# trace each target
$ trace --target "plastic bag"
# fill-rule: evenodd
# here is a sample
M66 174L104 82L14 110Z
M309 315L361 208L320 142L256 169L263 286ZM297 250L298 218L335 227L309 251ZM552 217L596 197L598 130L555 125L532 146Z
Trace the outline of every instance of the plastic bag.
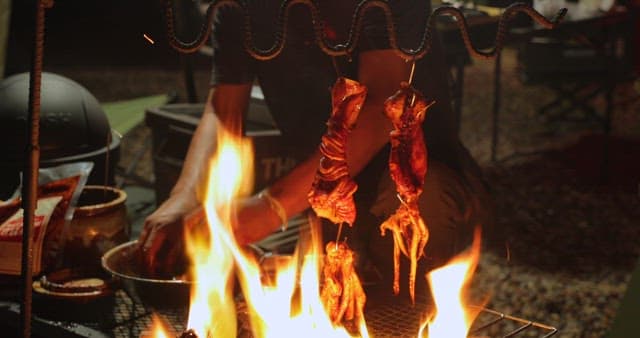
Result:
M64 245L64 235L73 216L78 199L86 183L93 166L93 162L76 162L53 167L39 169L37 195L38 204L45 199L56 196L61 198L53 210L45 231L41 250L36 250L41 253L42 270L46 272L56 268L61 264L62 252ZM20 184L12 198L0 206L0 224L13 215L21 211L21 200L22 184ZM16 224L22 224L22 215L12 221ZM18 236L22 237L22 227L20 227ZM4 241L12 241L8 236ZM23 182L21 173L21 182Z

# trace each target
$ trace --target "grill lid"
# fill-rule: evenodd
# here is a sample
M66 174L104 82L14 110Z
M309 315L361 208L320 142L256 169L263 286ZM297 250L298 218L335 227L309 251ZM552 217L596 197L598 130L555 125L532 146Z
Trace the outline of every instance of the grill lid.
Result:
M111 131L109 122L97 99L86 89L76 82L67 78L56 74L43 72L41 84L41 104L40 135L41 159L45 161L62 157L66 157L90 152L107 147L110 143ZM5 160L12 161L20 161L24 158L27 124L29 89L29 72L12 75L0 82L0 140L0 144Z

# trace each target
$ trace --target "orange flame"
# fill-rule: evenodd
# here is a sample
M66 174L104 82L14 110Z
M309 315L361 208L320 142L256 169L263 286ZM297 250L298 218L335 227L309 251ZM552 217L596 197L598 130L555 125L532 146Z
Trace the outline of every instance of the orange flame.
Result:
M449 263L442 267L431 271L427 275L435 305L435 312L432 319L423 324L419 333L419 337L423 337L423 331L428 330L428 338L465 338L473 322L480 310L476 307L470 307L465 296L465 290L476 268L480 253L480 228L477 228L474 237L474 241L470 250L453 258Z
M253 255L247 253L239 247L231 231L233 200L248 193L252 185L252 150L248 139L240 138L224 131L219 133L217 155L211 160L205 203L205 210L209 227L207 236L195 233L188 234L188 252L194 267L193 275L196 281L192 296L187 327L192 330L200 337L236 337L236 310L233 298L231 280L235 269L246 301L253 337L278 337L293 336L320 337L351 337L344 328L334 326L325 311L319 295L319 261L322 256L322 247L319 236L311 236L306 240L300 240L308 245L289 259L276 261L273 265L273 279L266 279L263 268ZM366 327L362 324L361 329L366 335Z
M233 200L242 194L246 195L252 185L252 149L250 140L235 136L224 128L219 128L216 156L211 160L204 205L208 226L208 234L203 234L196 231L187 232L187 251L192 261L193 277L196 282L192 291L188 325L199 337L236 337L236 309L233 297L233 273L234 261L239 251L231 232Z
M261 277L260 266L254 265L255 261L245 259L238 263L240 280L250 311L253 337L285 337L289 336L322 337L352 337L347 330L333 325L320 299L320 283L319 268L322 255L322 245L318 230L314 233L302 235L300 239L300 245L296 253L289 259L274 262L273 271L274 276L271 283L265 283ZM362 322L360 329L362 337L368 337L366 326Z
M196 282L193 287L187 327L199 337L237 337L236 305L234 300L233 277L237 276L247 307L253 337L262 338L297 336L304 337L351 337L350 331L332 323L320 298L320 268L324 248L322 244L318 222L311 221L312 231L301 235L298 248L293 256L271 260L268 274L265 270L265 265L238 245L233 235L233 201L248 194L253 186L253 151L250 141L221 129L218 135L216 156L211 160L204 205L208 226L205 233L196 229L187 229L187 251L192 262L192 276ZM427 331L431 338L447 338L466 337L469 327L480 310L470 310L464 300L463 291L477 265L480 249L480 233L478 229L471 249L468 253L458 256L445 266L427 274L437 308L432 318L425 322L418 332L418 337L423 337L423 331ZM369 337L364 320L358 324L359 336ZM154 338L167 337L166 330L159 329Z
M175 336L171 334L171 330L168 329L168 325L159 317L155 314L152 314L152 325L150 334L141 333L140 338L147 338L145 337L154 338L167 338Z

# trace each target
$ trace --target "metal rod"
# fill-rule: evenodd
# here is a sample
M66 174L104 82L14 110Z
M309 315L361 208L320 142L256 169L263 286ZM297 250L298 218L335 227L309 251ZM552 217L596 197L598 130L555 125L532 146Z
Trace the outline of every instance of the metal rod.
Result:
M386 1L378 0L362 0L358 5L353 15L347 41L333 45L326 41L324 31L324 20L320 19L319 11L313 0L284 0L281 4L279 14L276 21L276 31L273 44L268 49L259 49L254 44L249 10L246 2L238 0L216 0L208 6L205 21L194 41L188 42L181 41L175 36L174 18L172 0L165 0L165 11L169 42L172 48L184 53L193 53L203 46L208 40L212 27L216 11L220 8L226 6L241 10L244 15L244 31L245 35L244 48L254 58L260 60L270 60L279 55L283 49L288 31L288 19L291 8L296 5L305 5L311 14L316 43L322 51L330 56L348 56L353 54L361 34L364 17L369 10L377 8L383 11L385 17L388 40L391 48L402 58L407 61L420 59L430 52L432 40L432 33L435 29L436 17L443 15L453 16L460 30L464 44L471 55L482 58L493 58L502 48L507 32L509 20L519 13L525 13L544 28L554 28L562 19L566 13L565 7L558 11L554 19L549 20L526 4L522 3L515 3L506 8L499 20L497 32L493 49L486 51L482 51L476 48L471 41L468 24L461 10L452 6L442 6L427 14L426 24L420 41L416 48L406 48L398 45L395 26L391 9Z
M37 190L40 153L39 144L39 131L41 88L41 81L44 33L45 9L53 6L53 0L37 0L35 11L36 23L34 35L31 72L30 73L29 102L27 121L27 127L25 156L26 160L23 167L22 188L23 227L21 260L22 298L20 317L21 329L25 338L31 337L32 293L33 253L32 246L33 228L37 203Z
M338 248L339 239L340 239L343 227L344 222L341 222L338 226L338 231L336 236L335 245L336 251Z
M415 60L413 60L408 81L408 84L411 85L414 77L416 64Z
M411 87L415 72L416 63L415 58L412 62L412 67L411 65L410 73L408 81L408 83ZM414 106L416 96L415 92L413 92L409 106L412 107Z
M498 53L495 58L494 73L494 84L493 97L492 120L492 128L491 151L491 160L494 164L497 160L497 150L499 134L499 114L501 102L500 103L501 83L501 53Z

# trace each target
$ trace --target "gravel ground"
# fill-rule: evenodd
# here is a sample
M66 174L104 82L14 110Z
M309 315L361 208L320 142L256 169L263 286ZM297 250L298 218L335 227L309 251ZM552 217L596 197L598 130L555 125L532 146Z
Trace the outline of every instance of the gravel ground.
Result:
M640 177L640 106L637 92L632 85L624 85L616 91L616 102L620 103L615 112L607 177L600 179L602 136L594 124L553 123L537 115L536 108L551 99L552 91L539 86L525 86L518 81L514 52L506 49L503 59L503 95L497 163L490 162L493 64L489 61L475 61L466 70L461 138L483 168L493 190L498 213L498 222L507 240L481 253L481 262L473 282L473 294L489 295L488 307L509 314L557 327L560 337L602 337L612 323L630 275L640 255L640 202L638 196ZM52 69L83 84L103 102L174 91L183 97L182 74L176 70L112 68L106 69L62 69ZM143 139L149 137L150 131L142 124L125 136L122 145L121 167L126 167ZM151 156L147 152L138 166L137 175L152 178ZM207 86L208 69L201 69L195 75L201 98ZM603 102L596 100L595 105L601 107Z
M491 91L483 90L483 85L492 80L492 62L477 61L467 70L461 134L463 140L485 171L496 201L499 228L503 230L507 239L504 246L495 247L482 253L480 266L474 281L474 292L490 295L489 307L506 313L558 327L560 337L602 337L612 322L640 253L640 211L639 190L640 178L639 105L636 91L628 86L622 86L616 91L615 100L619 104L614 112L613 131L610 139L609 158L604 177L601 172L603 137L596 124L552 123L537 115L537 107L549 101L553 94L549 89L538 86L524 86L518 79L514 51L507 50L503 58L503 89L498 159L510 159L494 163L490 163L491 107ZM602 109L603 102L596 100L593 104Z

